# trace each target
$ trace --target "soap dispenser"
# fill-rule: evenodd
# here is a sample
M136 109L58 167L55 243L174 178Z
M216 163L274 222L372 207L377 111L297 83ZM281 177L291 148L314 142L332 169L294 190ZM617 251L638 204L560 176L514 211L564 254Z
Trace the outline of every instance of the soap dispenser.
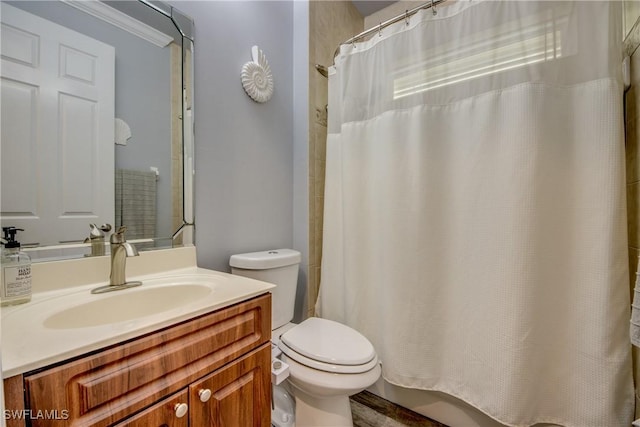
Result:
M16 233L24 230L13 227L3 227L4 238L2 240L4 247L2 253L1 264L2 270L0 292L0 305L4 306L25 303L30 301L32 292L31 275L31 258L24 252L20 251L20 244L16 239Z

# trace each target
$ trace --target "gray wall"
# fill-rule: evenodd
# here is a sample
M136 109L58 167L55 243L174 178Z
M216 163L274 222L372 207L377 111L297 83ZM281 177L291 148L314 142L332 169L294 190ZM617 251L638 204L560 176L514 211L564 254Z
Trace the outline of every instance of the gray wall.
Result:
M131 126L132 136L127 146L115 146L116 167L148 171L150 166L158 167L160 171L157 200L158 211L156 231L158 236L168 236L172 235L171 152L170 86L170 55L169 48L160 48L59 1L16 1L7 3L113 46L116 53L115 78L116 85L115 102L115 116L125 120Z
M293 1L174 1L175 6L195 20L195 164L196 242L199 266L229 272L228 261L231 254L293 246L293 129L294 125L293 76ZM275 84L273 97L265 104L257 104L245 94L240 81L241 68L251 57L251 48L254 44L263 50L271 67Z

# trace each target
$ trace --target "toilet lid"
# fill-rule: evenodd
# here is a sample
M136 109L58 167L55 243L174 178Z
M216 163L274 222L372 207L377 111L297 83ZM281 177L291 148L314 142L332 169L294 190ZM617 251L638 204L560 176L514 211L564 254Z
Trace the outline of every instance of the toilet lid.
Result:
M353 366L366 364L374 359L376 354L372 345L368 339L352 328L330 320L312 317L306 320L284 333L281 337L281 341L289 348L309 359L328 364Z

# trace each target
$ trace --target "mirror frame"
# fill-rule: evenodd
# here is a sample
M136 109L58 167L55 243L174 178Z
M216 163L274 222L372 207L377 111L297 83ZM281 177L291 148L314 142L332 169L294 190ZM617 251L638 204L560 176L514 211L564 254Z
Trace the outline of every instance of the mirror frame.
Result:
M182 94L182 147L183 169L182 189L183 209L182 225L174 233L171 239L175 242L182 235L182 245L191 245L195 244L194 230L195 226L194 207L194 182L195 178L194 157L195 138L194 125L194 96L195 92L194 83L194 23L193 19L174 7L162 1L156 0L137 0L168 17L173 23L182 36L181 50L182 54L181 66L182 82L183 89Z

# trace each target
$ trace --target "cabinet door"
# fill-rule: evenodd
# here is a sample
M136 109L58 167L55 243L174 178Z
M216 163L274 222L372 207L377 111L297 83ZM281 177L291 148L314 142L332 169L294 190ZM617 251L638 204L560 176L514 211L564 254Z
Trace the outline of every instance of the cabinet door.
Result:
M268 427L270 423L270 408L271 394L270 371L271 353L270 344L268 343L254 351L199 381L192 384L189 388L190 409L189 414L191 426L206 427Z
M183 392L176 393L168 398L161 401L147 409L121 423L116 424L114 427L188 427L188 417L187 413L188 409L187 403L188 401L188 393L185 389Z

